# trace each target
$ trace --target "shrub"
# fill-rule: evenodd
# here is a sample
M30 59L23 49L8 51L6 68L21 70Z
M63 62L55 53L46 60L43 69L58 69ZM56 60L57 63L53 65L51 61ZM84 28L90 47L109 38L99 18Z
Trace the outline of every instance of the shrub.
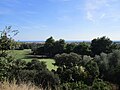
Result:
M40 62L39 60L35 59L31 60L33 61L27 63L26 68L26 69L31 70L43 70L47 69L47 67L45 63L46 62Z
M100 79L95 79L92 86L92 90L112 90L112 89L109 83L106 82Z
M41 71L37 74L36 75L34 81L36 85L42 85L43 88L47 88L52 87L50 88L55 89L57 85L58 86L60 83L60 81L58 76L51 72L47 70L43 71Z
M89 90L89 86L88 86L82 82L77 82L79 83L72 82L74 83L63 83L61 86L61 90Z

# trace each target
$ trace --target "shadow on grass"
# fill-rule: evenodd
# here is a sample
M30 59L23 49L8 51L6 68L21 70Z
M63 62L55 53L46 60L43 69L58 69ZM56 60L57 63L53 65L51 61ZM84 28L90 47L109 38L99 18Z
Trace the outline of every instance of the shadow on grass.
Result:
M46 58L44 59L50 58L44 55L27 55L26 54L25 59L34 59L35 58L39 59Z

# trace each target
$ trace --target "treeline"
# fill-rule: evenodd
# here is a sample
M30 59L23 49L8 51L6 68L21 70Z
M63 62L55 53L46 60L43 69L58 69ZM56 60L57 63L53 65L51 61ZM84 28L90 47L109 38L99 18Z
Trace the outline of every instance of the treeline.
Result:
M43 45L43 43L36 43L32 42L34 43L24 42L16 42L14 50L15 48L15 50L19 50L30 49L37 48Z
M66 43L64 39L61 39L57 41L54 40L53 37L48 38L45 42L45 44L39 45L37 45L37 47L32 48L33 53L36 54L41 55L45 55L49 57L53 57L57 54L68 53L68 54L72 52L76 53L80 55L86 55L94 57L96 55L101 55L99 54L103 52L106 53L111 53L112 51L120 48L120 45L113 42L108 38L107 39L104 35L103 37L95 39L94 38L91 42L87 42L73 43Z

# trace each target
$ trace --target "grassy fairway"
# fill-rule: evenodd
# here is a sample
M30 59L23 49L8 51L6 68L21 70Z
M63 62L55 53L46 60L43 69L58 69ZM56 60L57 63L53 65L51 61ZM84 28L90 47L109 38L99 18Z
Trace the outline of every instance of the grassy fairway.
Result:
M11 50L7 52L12 55L15 59L21 59L27 61L25 62L29 62L34 58L28 58L28 56L31 52L31 50L30 49L27 49L23 50ZM39 59L37 60L46 62L47 68L50 70L54 69L55 70L58 68L51 63L54 63L54 60L52 59ZM36 59L37 59L37 58L36 57Z
M54 69L55 71L57 68L57 66L54 66L53 63L55 63L54 59L39 59L37 60L46 62L47 68L50 70ZM24 60L27 62L29 62L33 59L21 59Z
M54 69L55 71L57 68L57 66L55 66L52 64L56 62L52 59L40 59L38 60L46 62L47 68L50 70Z
M25 59L27 55L31 53L31 50L30 49L27 49L23 50L11 50L7 52L12 55L15 59Z

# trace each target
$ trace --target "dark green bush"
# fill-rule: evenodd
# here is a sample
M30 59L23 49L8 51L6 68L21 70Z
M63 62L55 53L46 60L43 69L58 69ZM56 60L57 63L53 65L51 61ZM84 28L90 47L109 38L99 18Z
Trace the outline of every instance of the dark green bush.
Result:
M47 88L52 87L50 88L55 89L57 85L58 86L60 83L60 81L58 76L51 72L47 70L43 70L45 71L40 71L39 73L35 75L34 81L36 85L42 85L42 87L46 88L49 87Z
M61 86L61 90L90 90L89 86L88 86L82 82L77 82L79 83L72 82L74 83L63 83Z
M100 79L95 79L92 86L92 90L112 90L111 85L107 82L104 81Z

